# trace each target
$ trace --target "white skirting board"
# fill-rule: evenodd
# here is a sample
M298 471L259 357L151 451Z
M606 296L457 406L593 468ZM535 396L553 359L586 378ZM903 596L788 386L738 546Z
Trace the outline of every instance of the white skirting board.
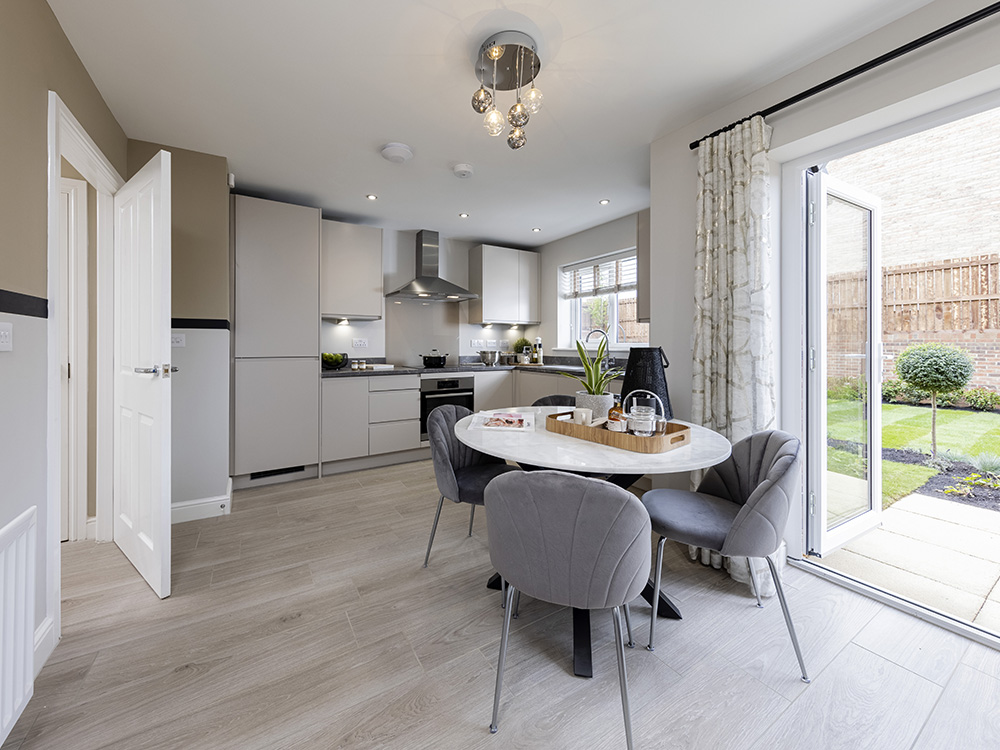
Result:
M231 512L232 480L231 477L227 484L227 491L225 495L214 497L182 501L171 504L171 520L172 524L180 523L223 515L227 515Z
M7 737L32 696L35 671L35 630L34 625L36 573L37 506L31 506L0 530L0 658L0 743Z

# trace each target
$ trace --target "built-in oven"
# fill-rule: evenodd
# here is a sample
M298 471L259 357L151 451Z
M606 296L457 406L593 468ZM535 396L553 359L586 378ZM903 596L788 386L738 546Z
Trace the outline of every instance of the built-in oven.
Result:
M425 374L421 376L420 389L420 428L422 441L428 440L427 422L430 412L436 407L447 404L459 405L474 411L474 375L463 376L447 374Z

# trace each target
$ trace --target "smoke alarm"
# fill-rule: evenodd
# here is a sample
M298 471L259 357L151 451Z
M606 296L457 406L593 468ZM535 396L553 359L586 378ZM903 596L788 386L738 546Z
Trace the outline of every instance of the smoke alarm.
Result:
M382 157L390 162L398 164L404 163L413 158L413 151L408 145L401 143L394 142L384 145L380 152Z
M463 179L472 176L474 172L472 165L465 163L455 164L453 168L454 174L459 178Z

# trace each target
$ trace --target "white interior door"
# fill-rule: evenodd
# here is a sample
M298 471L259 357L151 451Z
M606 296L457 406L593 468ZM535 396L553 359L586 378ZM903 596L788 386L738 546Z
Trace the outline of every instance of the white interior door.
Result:
M809 350L808 355L808 476L807 541L809 553L822 556L880 524L882 504L881 459L881 421L882 305L878 199L818 171L809 174L808 301Z
M114 540L158 596L164 598L170 594L171 404L170 376L171 267L170 153L161 151L115 194L114 287L115 306L114 365Z

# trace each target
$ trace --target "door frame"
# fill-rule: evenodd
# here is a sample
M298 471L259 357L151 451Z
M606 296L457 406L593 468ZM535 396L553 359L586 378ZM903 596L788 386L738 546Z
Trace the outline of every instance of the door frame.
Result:
M64 301L60 297L59 196L61 179L61 159L65 158L97 192L97 363L96 464L97 506L96 539L110 542L112 535L112 426L111 411L113 391L113 195L125 182L57 93L49 90L47 120L47 275L48 315L47 319L46 516L40 539L45 551L46 573L43 620L35 628L35 669L36 675L55 647L60 635L61 562L59 532L61 472L61 411L60 402L61 362L59 349Z
M880 217L881 203L879 198L820 171L807 174L808 232L806 243L806 328L807 332L806 417L806 490L807 494L806 543L808 554L821 557L881 524L882 501L881 452L882 306ZM865 378L867 385L865 404L868 459L867 470L868 509L832 528L828 527L827 411L827 327L828 315L826 277L827 245L826 199L830 195L869 213L865 292L867 340L865 351Z
M60 299L70 305L60 324L66 320L68 328L65 339L65 347L61 352L61 363L71 363L76 370L67 379L63 414L68 415L70 424L66 425L68 481L66 495L62 500L66 505L68 541L86 539L87 505L87 445L88 305L87 262L89 253L87 226L87 181L62 176L60 183L60 195L66 195L68 200L65 213L60 209L61 222L65 222L65 243L61 242L60 271L66 271L67 277L60 289Z

